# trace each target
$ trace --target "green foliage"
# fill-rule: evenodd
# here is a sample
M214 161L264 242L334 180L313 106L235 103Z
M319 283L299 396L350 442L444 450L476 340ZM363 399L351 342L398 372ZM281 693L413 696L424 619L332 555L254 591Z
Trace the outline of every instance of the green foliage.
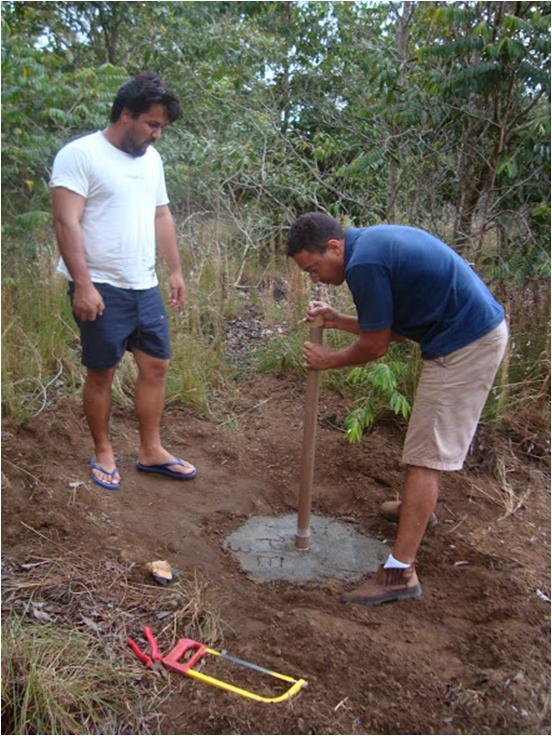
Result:
M364 396L355 402L356 406L348 415L345 420L345 436L350 443L360 442L365 431L370 429L383 409L390 408L394 413L406 419L409 415L411 409L409 401L398 389L398 382L406 377L410 369L408 364L399 362L378 362L369 368L357 367L351 370L348 376L348 382L357 389L361 389Z
M6 228L27 225L16 218L30 212L33 226L43 222L48 211L46 182L53 153L70 137L104 124L114 90L129 72L156 67L184 100L184 117L158 145L164 157L173 206L178 215L210 210L235 220L254 250L261 253L274 239L274 231L300 211L321 209L364 225L402 213L411 223L435 229L435 223L446 221L451 203L460 209L456 230L457 238L466 229L481 198L498 200L485 227L494 227L505 209L519 214L511 243L515 242L536 201L547 201L548 120L549 8L547 3L440 4L436 3L213 3L7 2L3 4L4 34L4 167ZM530 226L544 243L546 228L530 220ZM501 198L492 198L495 185L500 188ZM529 126L535 116L543 125Z
M508 255L514 252L518 243L527 236L527 223L531 221L529 238L537 240L542 248L548 248L549 228L531 220L531 212L536 203L543 200L543 182L550 180L549 120L550 78L550 3L467 3L452 3L444 7L429 2L420 7L420 16L426 18L436 39L417 48L418 59L431 63L426 89L448 106L447 116L454 128L441 130L450 139L451 129L459 144L459 156L454 160L456 185L448 191L458 206L454 237L458 245L470 244L476 211L481 208L477 248L484 251L485 234L490 230L499 230L501 239L508 238ZM500 225L505 215L510 217L510 227L506 230ZM549 200L550 189L546 183L544 199Z
M212 235L218 251L192 241L188 260L190 308L177 333L198 340L217 366L216 387L222 379L219 370L224 318L233 312L233 285L245 280L252 263L267 266L282 249L286 226L301 212L320 209L356 226L393 220L427 228L461 250L504 295L549 276L550 128L550 4L546 2L365 3L91 2L6 2L2 3L3 132L3 278L19 280L19 257L37 261L50 223L48 181L55 152L69 139L106 125L114 92L128 75L144 69L157 69L183 101L183 118L165 132L158 146L164 159L171 206L180 223L224 223L225 233ZM300 366L300 339L276 346L263 359L266 365ZM181 390L205 407L204 374L194 370L184 382L171 385L170 396ZM11 367L3 398L15 412L14 383L19 380ZM41 356L40 364L55 373L59 347ZM23 337L14 324L8 332L31 354L32 337ZM51 374L38 373L37 361L29 357L30 373L43 387ZM10 295L15 308L27 308ZM36 411L34 399L24 412Z
M286 337L282 337L271 340L269 344L257 349L255 355L255 363L257 372L265 372L271 370L285 370L290 372L299 373L303 371L303 347L306 337L302 331L295 331Z
M8 25L4 24L2 48L2 94L3 102L2 131L3 135L2 166L4 193L2 200L3 234L22 237L50 223L50 199L47 185L54 156L61 146L69 140L104 125L108 119L112 99L117 88L128 76L126 70L106 64L97 68L67 70L59 57L49 55L30 45L27 37L10 34Z

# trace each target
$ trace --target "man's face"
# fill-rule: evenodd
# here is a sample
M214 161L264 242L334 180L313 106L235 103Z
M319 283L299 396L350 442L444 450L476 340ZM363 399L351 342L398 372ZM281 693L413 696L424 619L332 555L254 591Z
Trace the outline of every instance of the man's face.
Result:
M344 241L330 240L325 253L311 252L307 250L302 250L296 253L293 257L298 266L304 271L309 274L313 283L320 283L338 285L342 284L344 280Z
M143 156L146 152L149 145L154 144L160 137L163 129L168 123L168 116L165 107L158 104L154 104L145 112L133 118L129 111L124 109L121 114L121 120L125 126L124 134L121 143L121 149L127 153L135 157Z

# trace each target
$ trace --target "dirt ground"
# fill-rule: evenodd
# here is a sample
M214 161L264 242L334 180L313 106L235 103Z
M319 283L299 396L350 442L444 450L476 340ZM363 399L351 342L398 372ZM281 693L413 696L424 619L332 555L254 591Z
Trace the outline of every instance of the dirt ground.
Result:
M138 473L134 467L137 428L132 409L116 409L113 420L113 437L123 482L120 493L104 492L90 482L86 463L91 446L79 403L67 398L18 429L5 424L3 431L2 543L7 573L38 560L88 560L91 566L130 566L135 579L147 584L150 579L143 563L155 559L168 559L184 580L201 579L224 624L223 646L232 654L287 674L304 677L310 683L295 699L278 704L258 704L183 677L173 676L157 722L159 732L177 734L230 734L549 733L550 611L550 508L548 454L544 429L517 419L516 428L479 430L465 471L443 477L438 526L426 535L417 563L424 596L419 600L385 605L370 609L339 604L343 581L329 579L322 584L257 583L249 580L223 546L224 538L252 515L281 515L295 510L299 471L304 391L304 380L274 373L248 378L234 399L232 423L218 425L182 410L167 410L162 421L165 446L198 466L198 478L184 483ZM403 474L399 463L402 429L391 421L378 424L361 445L348 446L338 428L346 406L337 396L321 392L313 513L344 520L382 540L393 540L394 526L377 516L378 505L398 492ZM271 684L253 674L245 683L255 690ZM131 652L120 641L120 655L135 667ZM160 611L171 590L158 587ZM155 674L147 672L141 680L146 687Z

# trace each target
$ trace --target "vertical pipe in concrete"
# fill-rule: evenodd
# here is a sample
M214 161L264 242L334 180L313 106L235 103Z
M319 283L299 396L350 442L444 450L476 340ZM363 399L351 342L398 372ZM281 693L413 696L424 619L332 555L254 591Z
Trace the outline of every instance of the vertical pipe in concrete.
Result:
M316 438L316 429L320 380L320 370L308 369L307 376L304 416L301 472L298 505L297 533L295 539L295 548L306 552L310 547L310 522ZM311 325L309 338L311 343L322 344L323 318L320 314Z

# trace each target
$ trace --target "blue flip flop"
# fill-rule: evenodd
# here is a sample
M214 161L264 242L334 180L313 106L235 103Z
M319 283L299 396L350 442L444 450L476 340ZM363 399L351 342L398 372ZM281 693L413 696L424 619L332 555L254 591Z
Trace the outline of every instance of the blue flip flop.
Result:
M162 464L150 465L145 465L136 460L136 468L140 471L144 472L155 473L179 480L188 480L196 477L197 473L197 469L193 466L179 458L172 458L174 459ZM175 465L186 466L192 467L192 472L185 474L176 471L170 470L170 467Z
M110 490L120 490L120 481L116 481L110 482L101 480L101 479L94 475L93 470L97 470L113 478L118 471L116 467L112 471L108 471L104 468L96 463L94 458L89 459L89 463L91 470L91 476L94 483L99 486L105 489Z

